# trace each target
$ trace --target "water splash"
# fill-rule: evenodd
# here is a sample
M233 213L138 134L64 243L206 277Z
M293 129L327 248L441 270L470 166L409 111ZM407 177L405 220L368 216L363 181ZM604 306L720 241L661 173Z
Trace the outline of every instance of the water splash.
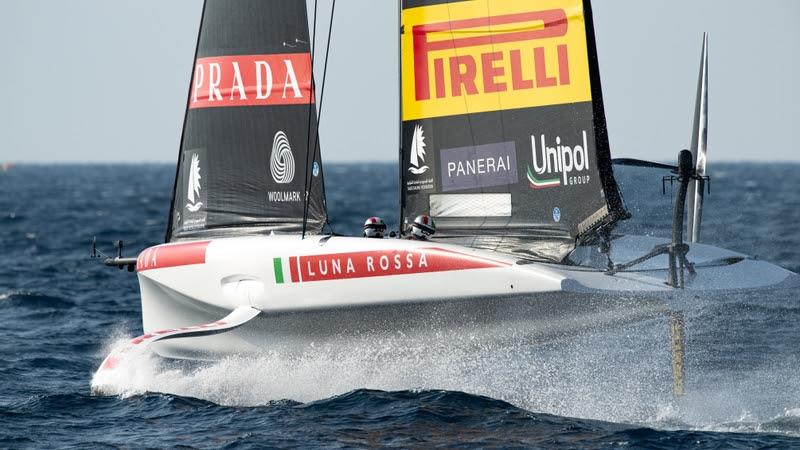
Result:
M308 403L363 388L387 391L418 390L460 391L502 400L527 410L563 416L640 425L669 430L690 429L709 431L757 432L767 431L800 435L800 397L784 393L791 388L797 393L800 381L789 364L777 371L754 371L721 380L696 360L689 368L689 393L680 399L673 396L666 323L662 320L652 320L613 331L601 331L539 343L477 342L472 336L437 333L435 339L388 336L314 346L301 355L269 352L256 356L231 357L215 362L167 361L150 352L130 353L109 378L96 375L91 384L106 394L127 397L151 391L204 399L221 405L254 406L285 399ZM750 395L742 393L742 386L758 387Z

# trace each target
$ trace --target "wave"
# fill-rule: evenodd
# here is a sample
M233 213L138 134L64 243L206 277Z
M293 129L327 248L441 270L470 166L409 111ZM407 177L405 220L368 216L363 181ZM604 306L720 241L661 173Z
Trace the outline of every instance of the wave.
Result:
M34 292L14 291L9 292L0 293L0 307L6 306L17 307L21 307L35 309L43 308L66 309L71 308L75 306L74 302L68 299L61 297Z
M721 433L705 431L658 430L651 427L603 422L530 412L505 402L486 397L451 391L429 390L386 391L359 389L329 398L303 404L291 401L275 401L259 407L222 407L201 399L163 394L144 394L134 398L92 397L78 393L34 396L27 401L8 407L0 407L0 417L8 420L9 427L0 432L0 443L29 442L41 446L52 446L72 442L76 433L87 435L77 437L86 445L129 445L132 434L141 446L167 446L214 442L216 446L242 445L260 447L295 445L307 447L323 446L335 441L338 445L360 447L388 446L401 448L443 446L514 447L606 449L611 447L704 448L750 448L754 446L797 446L797 438L764 433ZM59 421L48 425L50 434L29 439L31 435L25 425L25 419L51 415L59 410ZM120 417L126 418L125 432L116 432ZM108 432L97 433L98 427Z
M236 419L237 431L225 438L229 443L266 445L293 442L307 446L320 445L334 437L338 443L361 447L389 446L405 448L415 446L451 446L456 442L463 446L496 447L578 448L641 447L674 448L687 447L722 448L764 446L797 446L797 438L778 434L766 424L752 428L730 426L725 430L662 429L638 424L623 424L531 412L504 401L457 391L431 390L413 390L391 391L358 389L343 394L306 403L291 401L272 401L264 405L246 408L214 406L202 400L171 395L142 394L131 407L136 414L143 414L149 419L185 419L197 424L199 418L221 423ZM117 401L130 404L131 399ZM121 403L115 408L126 408Z

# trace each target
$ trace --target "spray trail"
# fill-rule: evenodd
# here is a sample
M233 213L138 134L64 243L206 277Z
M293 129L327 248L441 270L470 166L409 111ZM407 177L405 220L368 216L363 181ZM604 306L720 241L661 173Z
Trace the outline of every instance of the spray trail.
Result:
M707 366L709 351L691 351L697 342L689 342L686 397L673 396L667 319L654 319L616 329L563 337L545 342L486 342L472 336L441 332L423 339L400 335L355 339L313 347L301 355L269 352L255 356L231 357L213 362L168 361L147 352L128 353L111 378L94 377L92 387L103 394L126 396L155 392L200 398L224 405L256 406L284 399L306 402L319 400L361 388L389 391L408 390L443 390L460 391L504 400L527 410L565 416L644 425L662 429L696 429L712 431L764 431L800 434L800 388L800 380L795 371L797 360L784 360L778 365L739 372Z

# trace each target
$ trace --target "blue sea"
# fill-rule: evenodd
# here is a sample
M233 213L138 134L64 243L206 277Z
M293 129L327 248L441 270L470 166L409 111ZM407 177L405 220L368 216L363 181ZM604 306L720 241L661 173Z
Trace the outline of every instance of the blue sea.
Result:
M699 297L686 311L686 396L673 396L667 320L657 319L540 342L495 346L444 340L426 348L396 348L397 340L388 339L370 348L342 348L335 352L316 350L299 358L266 352L264 356L198 363L167 361L148 354L140 355L136 370L114 381L114 395L92 396L91 378L106 354L117 344L142 333L136 274L108 268L88 256L94 235L101 250L111 254L113 240L123 239L127 256L163 240L174 174L173 165L18 165L0 174L0 448L222 448L308 447L335 448L392 447L539 448L799 448L800 439L800 292L781 291L765 295ZM800 272L800 164L714 164L712 192L706 203L703 241L754 255ZM335 232L356 234L365 217L379 214L397 227L397 166L390 164L329 165L326 169L328 201ZM618 167L617 175L633 219L619 226L622 232L669 236L671 194L661 195L661 171Z

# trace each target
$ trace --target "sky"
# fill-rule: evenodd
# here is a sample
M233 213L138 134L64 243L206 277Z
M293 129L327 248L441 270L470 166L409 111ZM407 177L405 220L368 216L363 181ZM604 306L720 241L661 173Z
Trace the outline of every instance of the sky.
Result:
M174 162L177 155L202 0L0 0L0 162ZM709 155L710 161L800 161L795 131L800 125L800 0L668 0L597 0L593 2L601 75L613 156L668 161L689 144L703 31L710 34ZM330 60L320 132L326 162L395 161L397 156L398 109L397 86L397 2L393 0L339 0L336 5ZM327 31L331 0L319 0L321 30ZM317 41L321 52L327 32L320 32Z

